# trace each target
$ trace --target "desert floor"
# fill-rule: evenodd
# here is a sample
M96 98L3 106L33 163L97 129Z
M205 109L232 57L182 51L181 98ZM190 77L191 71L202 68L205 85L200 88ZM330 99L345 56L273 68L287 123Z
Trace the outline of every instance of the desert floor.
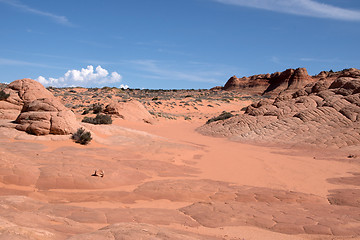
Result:
M294 148L287 146L253 145L231 141L225 138L215 138L201 135L194 130L207 120L198 116L192 116L192 120L157 118L153 124L116 119L112 125L100 125L82 124L92 132L94 140L88 145L84 146L75 143L66 136L49 136L37 137L9 128L0 128L0 239L200 239L360 239L359 166L358 158L348 158L349 152L334 149ZM221 103L219 108L209 108L208 116L215 115L223 110L240 109L249 102ZM106 173L103 178L91 176L97 168Z

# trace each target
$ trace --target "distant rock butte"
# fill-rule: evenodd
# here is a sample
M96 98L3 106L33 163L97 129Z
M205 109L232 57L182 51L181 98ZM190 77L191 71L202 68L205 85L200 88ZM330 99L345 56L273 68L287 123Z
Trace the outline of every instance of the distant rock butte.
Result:
M360 71L356 69L349 69L334 73L326 72L322 72L316 77L312 77L312 82L301 88L300 87L307 79L305 70L288 70L278 75L277 79L282 79L275 84L274 79L266 89L286 89L293 88L297 91L282 91L273 99L265 98L248 106L244 114L238 115L225 120L217 121L202 126L197 130L205 135L230 137L235 140L274 143L278 143L314 145L324 147L340 148L360 145ZM234 78L233 83L239 82ZM284 88L285 79L287 88ZM279 86L276 88L270 86Z
M274 95L278 94L282 92L292 92L298 90L302 88L308 84L315 82L319 80L332 81L340 77L353 77L360 76L360 72L358 69L352 68L337 72L332 72L323 71L317 75L313 76L309 76L307 70L304 68L300 68L296 69L288 69L283 72L277 72L270 74L269 73L265 74L255 75L248 77L237 78L236 76L232 76L226 83L222 90L234 91L232 90L247 92L251 94L268 95Z
M37 81L29 79L21 79L10 83L7 88L4 89L4 92L10 95L6 100L0 102L0 118L14 120L17 124L16 129L35 135L45 135L49 134L64 135L74 132L78 124L74 113L57 100L48 90Z

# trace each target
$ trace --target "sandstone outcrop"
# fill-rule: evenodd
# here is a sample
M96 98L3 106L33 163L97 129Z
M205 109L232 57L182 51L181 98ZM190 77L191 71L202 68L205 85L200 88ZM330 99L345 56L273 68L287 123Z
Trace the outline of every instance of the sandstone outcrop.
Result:
M105 107L104 113L113 115L121 118L125 120L134 121L143 121L147 123L151 123L153 121L153 117L140 102L135 100L129 100L131 101L123 102L113 102L109 104Z
M2 91L9 95L6 99L0 102L0 118L14 120L17 124L16 129L35 135L46 135L48 134L63 135L73 133L78 125L74 113L68 109L61 103L43 86L37 81L29 79L21 79L11 83Z
M78 125L74 113L70 110L65 107L57 100L53 97L54 98L46 98L34 100L34 101L25 103L22 110L20 114L15 121L17 124L16 129L32 134L37 135L45 135L49 134L62 135L66 135L75 132Z
M236 140L274 143L307 144L328 147L340 148L349 146L360 145L360 71L355 69L351 69L336 74L337 78L332 82L321 79L316 82L309 84L295 92L291 93L281 93L274 99L264 99L247 107L245 113L222 121L218 121L203 125L197 130L206 135L231 137ZM297 87L298 77L295 77L290 71L286 74L286 78L291 75L294 86Z
M322 71L317 75L313 76L309 76L307 70L304 68L300 68L296 69L288 69L283 72L277 72L270 74L263 74L240 78L233 76L228 80L222 90L237 91L243 91L251 94L268 95L276 95L280 93L292 93L302 88L308 84L316 82L320 80L330 83L335 80L341 77L348 77L355 78L360 77L360 70L354 68L346 69L338 72L328 71Z
M7 86L3 91L10 96L4 100L0 101L0 119L8 119L15 120L20 113L24 103L30 102L42 98L53 98L53 95L48 91L38 82L34 80L30 79L23 79L14 81Z

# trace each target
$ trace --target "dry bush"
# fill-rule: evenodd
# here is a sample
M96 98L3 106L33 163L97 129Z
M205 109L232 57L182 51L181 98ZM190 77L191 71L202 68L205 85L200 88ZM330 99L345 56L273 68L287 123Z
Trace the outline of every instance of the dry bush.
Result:
M210 119L205 123L208 124L212 122L223 120L230 118L234 116L232 113L224 111L225 112L223 112L218 116Z
M111 116L103 114L97 114L95 118L91 117L83 117L85 118L81 121L84 122L94 124L112 124L112 120Z
M89 131L85 131L85 129L84 128L80 128L70 137L77 143L79 143L83 145L87 145L92 139L91 134Z

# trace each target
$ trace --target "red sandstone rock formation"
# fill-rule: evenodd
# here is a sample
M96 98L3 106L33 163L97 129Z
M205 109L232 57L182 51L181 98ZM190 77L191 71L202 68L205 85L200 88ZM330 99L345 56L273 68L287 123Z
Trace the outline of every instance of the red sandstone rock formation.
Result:
M37 135L45 135L49 134L62 135L66 135L75 132L78 125L74 113L61 104L58 100L53 97L51 98L46 98L34 100L34 101L25 103L20 115L17 118L15 122L19 124L16 127L16 129L32 134Z
M37 81L29 79L21 79L11 83L3 91L10 96L3 101L0 101L0 118L14 120L17 124L16 129L35 135L43 135L50 134L65 135L74 132L78 125L74 113L68 109L62 104L43 86Z
M11 95L6 99L0 102L0 119L8 119L15 120L20 113L24 103L30 102L42 98L53 98L53 95L48 91L38 82L34 80L28 79L23 79L14 81L7 86L4 90L5 93Z
M360 70L353 68L347 69L337 72L331 72L321 71L318 75L314 76L309 76L307 70L304 68L300 68L296 69L288 69L283 72L277 72L270 74L263 74L240 78L233 76L228 80L222 90L227 90L232 91L234 90L247 92L251 94L270 95L276 95L280 93L292 93L302 88L308 84L316 82L319 80L322 80L327 82L331 82L341 77L351 77L353 78L360 77Z
M138 101L134 100L129 100L131 101L123 102L113 102L111 103L106 106L104 112L108 114L114 115L126 120L135 121L143 121L149 123L153 122L153 118L151 115L142 104Z
M307 144L328 147L340 148L349 146L360 145L360 71L356 69L349 69L334 73L322 73L314 79L321 79L316 82L311 83L296 91L281 91L279 95L274 99L264 99L248 106L244 114L240 115L222 121L212 122L201 127L197 130L205 135L222 136L230 136L234 139L238 140L275 143L276 142L298 144ZM307 81L305 77L306 75L304 70L288 70L277 76L278 83L273 83L276 87L270 90L295 88L296 89ZM326 76L331 79L336 78L332 83L322 77Z

